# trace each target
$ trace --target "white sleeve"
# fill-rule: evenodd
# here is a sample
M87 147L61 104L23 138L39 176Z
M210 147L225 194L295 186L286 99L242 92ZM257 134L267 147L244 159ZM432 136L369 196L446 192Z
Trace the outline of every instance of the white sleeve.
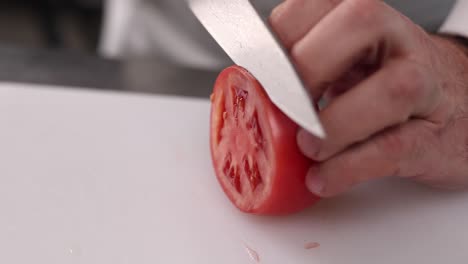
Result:
M102 32L100 37L98 50L100 54L106 57L117 57L122 55L126 40L130 34L130 24L139 0L104 0L104 13L102 27Z
M451 35L455 35L468 38L468 1L464 0L459 0L455 2L455 3L449 15L441 27L439 33L449 34Z
M181 65L206 69L219 69L230 63L226 55L218 49L214 50L206 30L197 24L185 1L177 0L105 0L105 8L103 28L98 52L105 57L112 58L139 58L166 59ZM155 2L160 3L156 6Z

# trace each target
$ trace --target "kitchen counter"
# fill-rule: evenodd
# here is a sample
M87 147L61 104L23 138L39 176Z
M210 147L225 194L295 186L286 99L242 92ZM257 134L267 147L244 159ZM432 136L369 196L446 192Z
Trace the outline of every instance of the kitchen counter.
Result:
M124 92L131 92L155 94L164 94L195 97L209 97L213 84L218 73L208 71L178 67L169 63L155 60L121 61L106 59L95 56L67 51L34 49L5 46L0 46L0 81L41 84L46 84L93 89L103 89L118 90Z

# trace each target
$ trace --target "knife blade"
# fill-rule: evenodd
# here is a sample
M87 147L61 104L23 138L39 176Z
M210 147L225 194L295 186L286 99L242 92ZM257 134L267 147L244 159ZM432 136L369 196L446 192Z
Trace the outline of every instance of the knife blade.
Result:
M248 70L263 86L271 100L285 115L312 134L320 138L325 138L325 133L312 103L312 99L299 76L284 48L270 29L260 16L254 6L247 0L187 0L190 8L196 17L234 63Z

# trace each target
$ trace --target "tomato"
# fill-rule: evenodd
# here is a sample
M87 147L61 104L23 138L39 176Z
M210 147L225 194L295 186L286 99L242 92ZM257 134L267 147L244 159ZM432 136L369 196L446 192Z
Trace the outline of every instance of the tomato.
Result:
M281 112L271 101L261 85L248 71L241 67L234 65L223 70L216 80L211 98L210 137L211 154L214 168L217 179L225 193L232 203L243 212L264 215L273 215L294 213L314 204L319 199L307 190L305 183L305 176L312 162L301 153L296 142L296 135L299 129L298 125Z

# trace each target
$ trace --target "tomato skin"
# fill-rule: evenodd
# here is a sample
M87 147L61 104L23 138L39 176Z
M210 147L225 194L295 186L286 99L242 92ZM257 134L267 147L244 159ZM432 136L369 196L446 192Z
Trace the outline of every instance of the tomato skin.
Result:
M273 104L259 82L245 69L237 65L233 65L223 70L218 77L213 88L211 111L210 144L212 160L217 178L224 192L233 204L240 210L246 213L264 215L281 215L294 213L309 207L319 201L319 197L315 196L306 188L305 179L308 170L313 162L304 156L298 148L296 138L299 126L285 115ZM250 94L256 94L254 99L258 108L262 108L259 112L258 119L262 121L268 146L271 154L268 161L268 174L264 176L269 178L261 194L262 198L251 202L253 206L247 206L236 198L231 188L220 178L224 177L220 169L224 158L218 149L217 141L220 131L219 119L221 108L220 101L225 100L221 97L226 97L228 84L231 79L238 76L246 81L243 88L253 90Z

